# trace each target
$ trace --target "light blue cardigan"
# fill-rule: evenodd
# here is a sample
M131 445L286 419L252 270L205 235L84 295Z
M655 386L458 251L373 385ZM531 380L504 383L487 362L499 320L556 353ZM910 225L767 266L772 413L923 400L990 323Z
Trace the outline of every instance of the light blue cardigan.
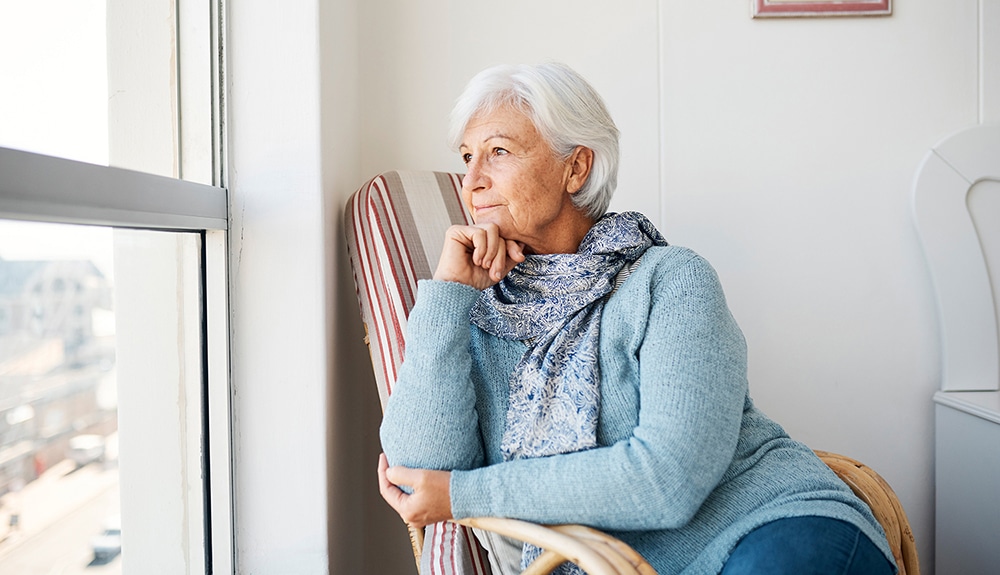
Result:
M417 300L409 318L404 364L385 411L381 431L382 446L392 465L451 470L451 508L455 517L502 516L542 523L581 523L605 530L633 546L661 573L709 574L719 572L734 545L751 529L778 518L813 515L840 519L858 526L893 561L883 532L869 510L809 448L790 439L782 428L756 408L748 395L745 341L727 307L718 278L709 264L690 250L674 246L650 248L628 278L606 303L600 333L601 408L596 449L550 457L503 462L499 448L504 426L510 373L527 347L522 342L501 340L470 325L469 312L480 292L459 283L420 281Z

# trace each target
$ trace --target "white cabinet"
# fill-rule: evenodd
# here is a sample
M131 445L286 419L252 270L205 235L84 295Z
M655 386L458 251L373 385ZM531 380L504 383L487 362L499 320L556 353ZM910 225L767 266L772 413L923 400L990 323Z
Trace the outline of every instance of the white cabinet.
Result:
M936 445L936 575L961 575L996 574L1000 568L1000 434L1000 391L939 392L935 395Z

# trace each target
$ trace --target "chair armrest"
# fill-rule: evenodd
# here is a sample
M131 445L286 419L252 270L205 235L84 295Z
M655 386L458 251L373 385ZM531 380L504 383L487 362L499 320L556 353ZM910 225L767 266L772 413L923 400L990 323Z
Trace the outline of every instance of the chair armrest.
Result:
M876 471L856 460L840 454L816 450L817 454L863 502L867 504L886 534L887 541L895 559L901 575L919 575L919 560L914 539L906 513L890 485Z
M454 520L459 524L496 533L534 545L544 550L543 554L524 571L522 575L545 575L564 561L569 561L579 566L591 575L656 575L655 570L636 552L624 542L594 529L578 525L547 526L513 519L489 517Z
M642 575L656 575L656 571L652 567L638 552L620 540L594 528L581 525L571 524L567 525L551 526L555 530L575 536L582 540L591 541L599 552L608 553L609 546L615 555L619 556L630 564L632 568Z

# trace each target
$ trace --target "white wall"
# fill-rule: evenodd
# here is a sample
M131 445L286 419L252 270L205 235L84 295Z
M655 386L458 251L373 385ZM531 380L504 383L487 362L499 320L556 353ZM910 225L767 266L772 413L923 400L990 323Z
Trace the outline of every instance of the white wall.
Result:
M347 196L361 185L359 134L359 26L356 0L283 2L248 0L229 4L227 97L229 128L230 253L236 573L245 574L403 573L415 569L404 525L379 498L375 476L378 451L379 404L367 356L341 222Z
M229 183L231 207L230 254L232 361L234 425L235 536L238 574L326 573L328 568L327 511L327 345L325 320L325 247L320 146L320 71L316 1L274 2L251 0L230 4L228 31Z
M500 6L449 0L414 3L397 0L370 0L360 3L362 39L362 172L371 176L388 169L430 169L463 171L458 155L446 147L447 118L453 102L471 76L491 64L555 60L565 62L586 76L605 99L622 133L622 159L619 188L631 191L627 207L644 211L656 220L660 209L658 145L659 131L658 43L657 2L653 0L633 0L616 4L611 11L605 2L569 0L516 0ZM627 206L616 200L613 208Z
M736 7L725 14L696 3L677 3L677 14L662 14L664 45L664 213L667 235L702 252L716 265L750 345L751 391L760 406L811 447L845 453L872 465L893 485L909 514L925 570L933 566L933 426L931 396L939 385L939 349L933 295L909 208L912 180L925 151L949 133L977 122L976 0L944 3L924 1L898 3L891 18L776 21L751 21Z
M362 78L371 74L363 68L361 55L370 34L359 25L359 9L365 2L354 2L323 2L320 9L320 39L322 107L322 157L326 245L328 354L327 359L331 382L327 392L329 438L328 451L330 573L404 573L416 571L405 525L378 494L375 469L380 448L377 430L382 415L365 343L354 281L347 258L344 227L344 209L348 196L361 186L362 180L373 175L361 170L360 111L362 107Z

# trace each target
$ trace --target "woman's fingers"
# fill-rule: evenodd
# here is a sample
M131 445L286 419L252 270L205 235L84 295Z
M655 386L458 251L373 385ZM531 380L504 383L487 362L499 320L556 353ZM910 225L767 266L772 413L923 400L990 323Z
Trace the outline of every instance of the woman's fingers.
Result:
M378 469L378 474L380 494L383 498L396 512L402 516L401 508L407 495L407 494L389 480L387 476L387 471L389 467L385 454L380 454Z
M501 269L501 273L498 280L505 276L518 264L524 261L526 257L523 251L523 244L512 240L504 240L503 245L504 265Z
M499 228L494 224L453 226L447 231L441 257L434 275L435 279L464 283L478 289L484 289L498 282L518 263L523 260L522 246L500 237Z
M472 262L485 270L490 270L494 265L498 256L502 258L503 252L502 252L505 241L500 238L498 227L494 224L489 224L482 226L472 226L475 231L472 238L475 246L475 253Z
M404 467L397 466L395 467L389 467L386 471L386 477L388 481L395 485L414 486L420 482L419 472L423 470L412 469Z
M525 260L525 255L523 251L523 244L512 240L500 240L500 249L490 268L490 277L497 283L504 277L517 265Z
M474 246L473 264L486 269L490 268L495 257L500 243L498 229L494 226L483 226L485 227L471 226L472 230L471 239Z
M511 240L506 240L506 248L508 257L517 263L523 262L525 260L524 247L524 243Z

